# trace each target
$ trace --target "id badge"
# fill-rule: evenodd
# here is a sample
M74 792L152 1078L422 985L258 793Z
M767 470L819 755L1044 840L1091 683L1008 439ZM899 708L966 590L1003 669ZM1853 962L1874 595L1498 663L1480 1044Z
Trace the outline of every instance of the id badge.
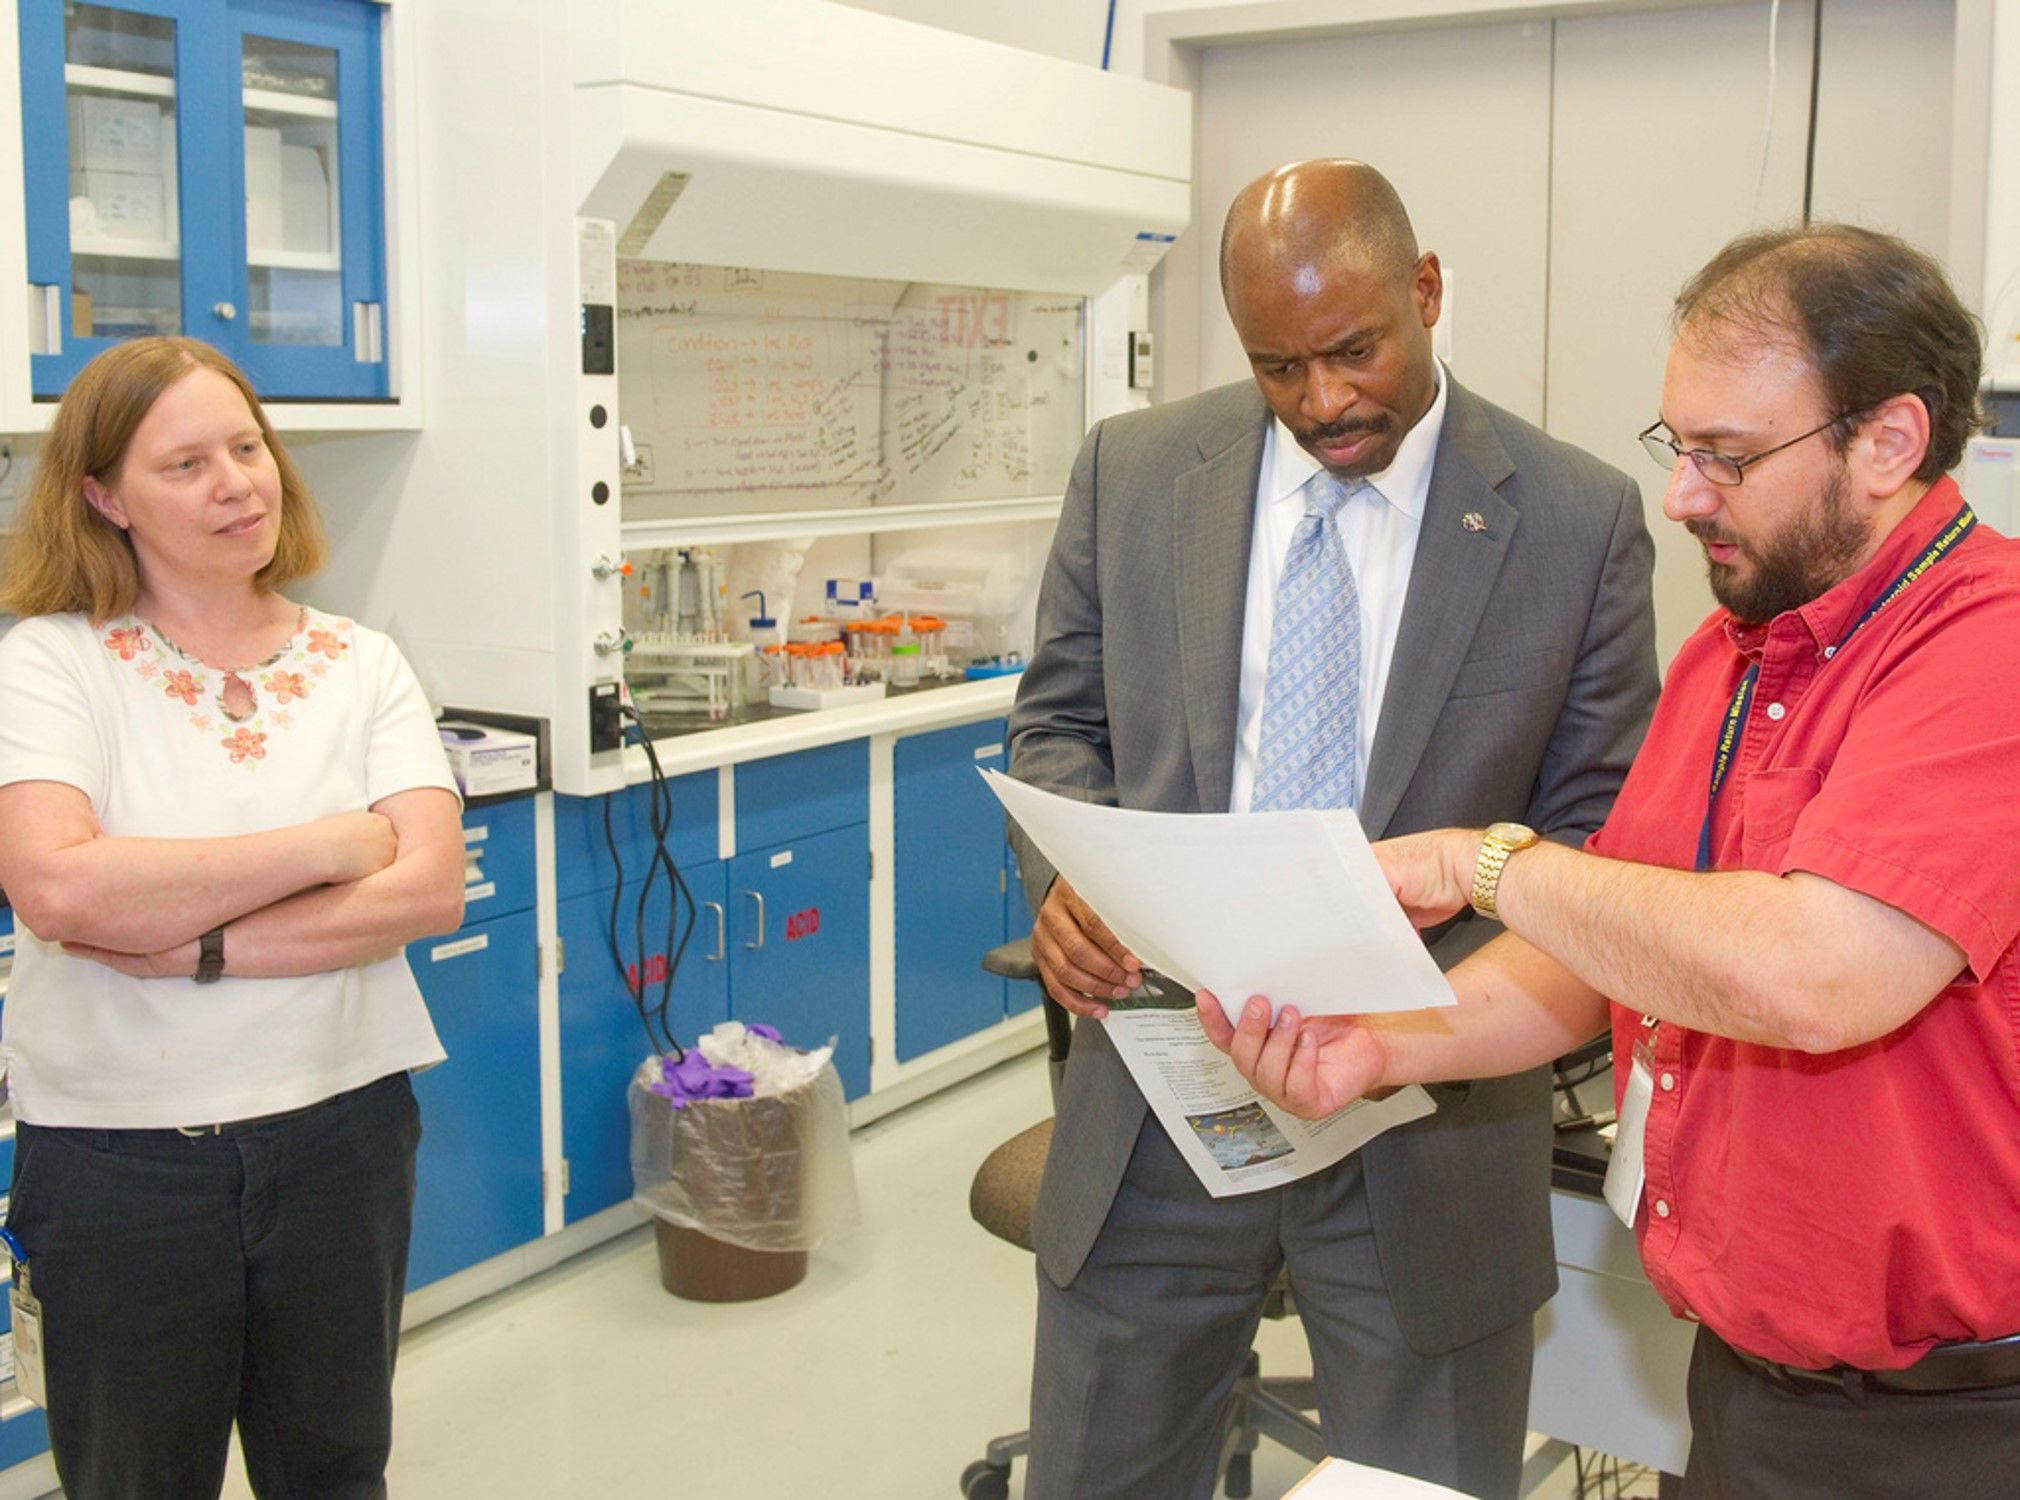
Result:
M14 1355L14 1376L19 1394L39 1407L46 1407L46 1394L40 1305L30 1286L28 1268L18 1264L9 1296L11 1306Z
M1643 1038L1633 1046L1631 1071L1618 1114L1618 1121L1603 1185L1603 1197L1617 1218L1631 1229L1634 1225L1642 1198L1645 1179L1644 1135L1654 1091L1652 1046Z

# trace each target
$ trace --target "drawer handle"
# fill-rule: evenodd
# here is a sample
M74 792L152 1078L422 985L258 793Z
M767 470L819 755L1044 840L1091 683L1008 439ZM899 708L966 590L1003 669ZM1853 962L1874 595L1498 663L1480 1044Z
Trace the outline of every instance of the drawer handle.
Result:
M761 893L754 890L748 890L744 893L756 903L756 913L757 935L755 941L748 941L743 945L750 950L759 950L764 946L765 928L765 903Z
M707 962L722 962L726 956L726 920L725 909L723 903L703 902L703 906L714 914L715 926L715 950L706 957Z

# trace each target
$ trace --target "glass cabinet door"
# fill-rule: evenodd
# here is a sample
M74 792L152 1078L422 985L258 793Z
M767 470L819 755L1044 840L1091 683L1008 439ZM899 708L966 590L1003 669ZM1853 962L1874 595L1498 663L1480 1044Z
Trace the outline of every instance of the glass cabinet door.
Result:
M31 303L35 313L33 379L36 395L55 395L86 360L113 341L138 334L184 332L187 295L182 266L181 191L184 74L178 62L203 42L204 24L187 0L134 0L120 4L31 4L21 7L24 131Z
M246 336L254 343L334 348L344 342L337 80L339 59L333 49L248 33L242 37L244 186L248 283Z
M257 390L278 397L369 397L385 395L379 182L378 7L360 0L238 0L232 7L242 172L233 194L236 216L243 225L243 358Z
M96 5L76 4L65 7L65 84L68 124L68 202L72 258L70 332L77 337L117 338L142 333L181 332L181 290L176 151L175 21Z

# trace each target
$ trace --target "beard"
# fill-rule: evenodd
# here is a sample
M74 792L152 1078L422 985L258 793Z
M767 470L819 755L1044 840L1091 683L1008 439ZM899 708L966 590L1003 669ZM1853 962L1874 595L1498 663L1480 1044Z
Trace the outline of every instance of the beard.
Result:
M1806 511L1790 520L1781 530L1756 541L1744 541L1705 521L1688 521L1685 528L1702 541L1729 544L1738 548L1739 558L1731 563L1708 562L1708 578L1715 599L1743 624L1761 625L1818 597L1857 570L1872 542L1872 526L1857 515L1850 503L1848 474L1841 461L1829 482ZM1751 563L1751 573L1742 573L1739 562Z

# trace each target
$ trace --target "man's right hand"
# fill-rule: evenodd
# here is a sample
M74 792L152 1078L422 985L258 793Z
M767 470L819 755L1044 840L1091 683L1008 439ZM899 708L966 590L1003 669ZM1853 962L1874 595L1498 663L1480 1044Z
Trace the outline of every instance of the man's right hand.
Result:
M325 883L343 884L375 874L392 864L398 852L398 841L392 822L378 812L360 811L333 815L320 820L313 826L314 833L323 840L330 860Z
M1055 878L1035 916L1032 935L1032 953L1047 993L1070 1012L1098 1019L1108 1014L1104 1000L1121 1000L1142 985L1142 965L1062 877Z

